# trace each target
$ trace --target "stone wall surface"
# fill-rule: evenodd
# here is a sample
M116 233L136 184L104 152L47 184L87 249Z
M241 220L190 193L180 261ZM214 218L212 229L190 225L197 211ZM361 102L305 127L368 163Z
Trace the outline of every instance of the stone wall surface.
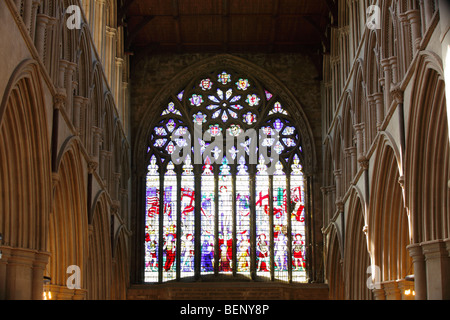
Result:
M328 286L324 284L303 284L295 285L289 284L267 283L203 283L199 282L185 284L181 283L152 285L135 285L128 289L127 299L130 300L226 300L321 300L328 300Z

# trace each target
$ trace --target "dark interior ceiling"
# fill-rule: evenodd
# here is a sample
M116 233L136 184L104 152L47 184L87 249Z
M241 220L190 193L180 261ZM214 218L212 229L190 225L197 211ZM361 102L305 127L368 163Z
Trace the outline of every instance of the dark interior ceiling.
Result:
M125 50L131 54L146 52L156 53L241 52L283 53L308 51L320 54L328 51L328 41L326 35L335 6L334 0L172 0L119 0L118 20L125 25L127 31L125 43Z

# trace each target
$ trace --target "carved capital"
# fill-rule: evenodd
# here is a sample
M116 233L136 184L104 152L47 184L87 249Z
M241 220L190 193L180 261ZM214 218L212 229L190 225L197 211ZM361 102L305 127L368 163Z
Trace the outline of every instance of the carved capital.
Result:
M422 247L420 243L415 243L407 246L406 249L408 250L409 254L413 260L413 262L423 262L425 258L423 252Z
M392 98L393 97L397 104L403 103L404 95L404 91L397 85L391 89Z
M54 189L57 185L58 185L60 181L60 177L59 173L55 172L52 172L52 184Z
M356 132L360 132L364 130L365 126L365 124L363 123L357 123L359 124L355 124L354 127L354 128Z
M101 136L101 135L103 131L101 128L94 126L92 126L92 132L93 132L95 136Z
M112 175L112 176L114 180L114 181L118 182L119 181L121 177L121 173L119 172L114 172Z
M111 209L111 213L114 214L118 214L120 211L120 201L116 200L114 200L113 202L112 200Z
M88 172L91 174L95 172L97 170L98 166L98 161L92 160L88 162Z
M336 203L336 208L339 212L343 212L344 210L344 201L343 203L342 199L338 199L337 201L336 199L335 205Z
M342 170L340 169L336 169L338 170L334 170L334 172L333 172L335 177L340 177L342 174Z
M358 162L359 162L361 167L365 170L367 170L369 167L369 160L364 156L360 156L359 160L358 158Z
M53 101L54 109L61 109L64 107L67 97L65 89L61 88L57 88L57 92L53 97Z

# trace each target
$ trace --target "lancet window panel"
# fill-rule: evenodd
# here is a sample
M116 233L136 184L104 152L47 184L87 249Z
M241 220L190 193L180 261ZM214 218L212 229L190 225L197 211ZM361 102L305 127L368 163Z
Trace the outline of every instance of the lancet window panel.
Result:
M216 70L194 79L181 90L173 93L160 110L149 137L147 153L148 165L146 182L144 280L148 283L160 283L168 281L210 279L217 277L243 278L266 281L307 282L307 272L305 209L305 190L302 167L303 153L299 131L282 99L255 79L232 70Z

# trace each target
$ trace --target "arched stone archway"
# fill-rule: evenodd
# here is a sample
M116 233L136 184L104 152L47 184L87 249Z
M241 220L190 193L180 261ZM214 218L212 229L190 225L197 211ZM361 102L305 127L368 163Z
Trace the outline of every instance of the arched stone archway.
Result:
M10 79L3 96L0 106L0 213L0 232L3 238L1 242L3 255L0 261L0 298L7 299L42 299L42 294L44 269L48 259L47 245L48 219L51 208L51 160L49 155L50 145L42 91L39 80L37 63L31 60L26 60L16 68Z

